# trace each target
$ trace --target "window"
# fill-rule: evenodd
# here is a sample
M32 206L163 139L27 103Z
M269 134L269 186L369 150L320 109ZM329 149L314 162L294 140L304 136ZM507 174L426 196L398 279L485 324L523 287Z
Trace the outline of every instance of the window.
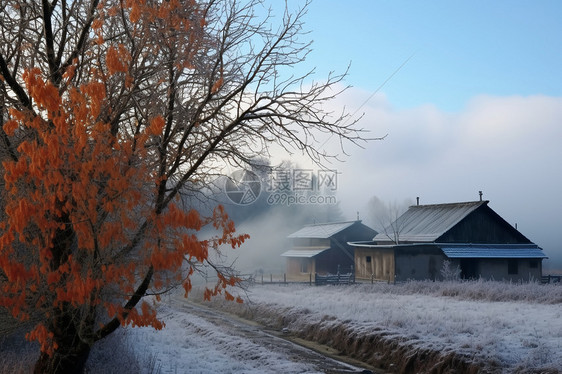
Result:
M371 263L371 256L366 256L366 261L367 263Z
M538 260L530 260L529 263L529 267L534 269L538 268Z
M519 274L518 273L518 260L514 259L509 259L508 262L508 274L513 275Z
M307 259L301 261L301 273L308 273L309 271L309 260Z

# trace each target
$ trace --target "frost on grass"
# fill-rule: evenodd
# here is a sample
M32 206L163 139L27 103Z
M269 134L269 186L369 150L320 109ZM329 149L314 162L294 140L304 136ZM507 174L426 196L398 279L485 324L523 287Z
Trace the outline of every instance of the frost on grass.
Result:
M288 328L297 331L305 325L334 326L343 324L357 333L366 335L373 331L378 330L414 347L457 353L510 370L562 368L562 287L553 285L527 284L514 284L485 281L470 282L410 282L397 285L369 284L333 287L287 286L255 286L248 295L254 308L261 308L260 314L275 314L277 310L283 310L287 321L292 321Z
M268 347L238 334L236 330L218 326L203 318L193 315L186 314L172 308L162 307L160 312L166 317L167 324L160 332L147 328L133 328L127 329L129 340L138 342L131 347L136 357L141 357L153 354L153 364L158 373L182 373L186 372L202 374L229 373L248 374L302 373L319 374L312 366L305 362L294 362L292 358L281 352L277 352L276 347ZM151 374L155 372L145 369L138 372L145 374Z
M294 333L306 327L327 331L347 330L358 336L382 335L413 347L447 353L456 352L478 361L490 363L504 372L519 372L540 371L552 373L562 366L562 289L561 285L517 284L477 281L473 282L410 282L396 285L380 284L361 284L337 287L328 286L276 285L250 287L245 305L224 302L221 308L240 308L255 312L254 316ZM88 362L88 372L144 373L149 374L185 372L208 373L242 373L315 372L305 363L291 362L286 356L273 354L259 345L245 340L201 318L180 313L171 307L163 306L161 311L167 321L166 327L160 331L147 328L131 328L117 332L107 346L94 347ZM26 356L7 350L4 344L0 357L0 367L10 368L8 372L27 372L22 361ZM341 337L333 334L324 334L325 343ZM32 365L34 357L29 356L28 363Z

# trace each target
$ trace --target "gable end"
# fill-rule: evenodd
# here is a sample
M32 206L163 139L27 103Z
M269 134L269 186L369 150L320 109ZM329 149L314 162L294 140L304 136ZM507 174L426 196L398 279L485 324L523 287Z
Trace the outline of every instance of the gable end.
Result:
M459 222L437 239L438 242L447 243L478 243L501 244L527 244L532 242L522 234L489 207L486 205L482 205Z

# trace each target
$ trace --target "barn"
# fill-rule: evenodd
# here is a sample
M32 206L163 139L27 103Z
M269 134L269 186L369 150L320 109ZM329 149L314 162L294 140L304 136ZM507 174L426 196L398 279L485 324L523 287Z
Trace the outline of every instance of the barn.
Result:
M308 280L311 274L335 274L339 271L348 272L354 264L353 247L347 243L353 241L363 241L372 239L378 232L365 225L360 221L352 221L312 224L304 227L288 236L292 248L280 255L286 258L287 278L293 280Z
M515 281L540 280L542 273L542 260L547 257L542 250L490 208L487 200L470 202L423 205L412 206L402 215L370 241L348 243L355 248L356 279L393 281L418 280L443 280L443 270L460 270L459 276L463 279L489 279ZM444 269L444 264L449 264L449 269Z

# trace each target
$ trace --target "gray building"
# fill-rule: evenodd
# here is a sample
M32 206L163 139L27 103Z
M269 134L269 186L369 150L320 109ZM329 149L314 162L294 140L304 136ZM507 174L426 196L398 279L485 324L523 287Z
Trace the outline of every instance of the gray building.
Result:
M292 247L281 255L287 259L287 277L292 280L307 280L311 274L336 274L339 270L348 272L354 263L353 247L347 243L351 241L358 241L371 239L377 232L358 221L324 223L308 225L288 236Z
M542 260L547 258L542 249L532 242L490 208L487 201L472 202L410 206L410 208L370 241L348 243L355 248L355 257L356 279L372 279L388 281L423 280L427 279L436 280L442 279L443 262L448 261L451 269L460 268L460 277L464 279L475 279L479 278L500 280L519 281L540 280L542 273Z

